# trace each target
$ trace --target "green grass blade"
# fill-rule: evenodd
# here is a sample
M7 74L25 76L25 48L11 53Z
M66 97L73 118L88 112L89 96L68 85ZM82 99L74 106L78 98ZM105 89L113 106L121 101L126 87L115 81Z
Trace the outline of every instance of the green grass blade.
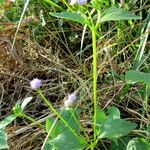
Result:
M140 42L140 45L137 51L134 62L133 67L134 70L136 70L144 63L142 57L143 59L144 51L145 47L148 39L150 27L150 10L149 13L147 17L147 19L145 23L142 31L142 35L143 35Z

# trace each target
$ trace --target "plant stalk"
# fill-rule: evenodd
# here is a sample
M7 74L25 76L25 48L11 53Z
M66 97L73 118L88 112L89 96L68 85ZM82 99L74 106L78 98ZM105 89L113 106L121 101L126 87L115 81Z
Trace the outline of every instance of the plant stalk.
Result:
M94 26L92 29L92 37L93 51L93 92L94 106L94 145L96 145L96 131L97 117L97 55L96 40L96 29Z
M35 119L29 116L24 113L23 112L22 117L24 117L34 123L38 125L39 125L39 127L43 128L42 124L37 122Z

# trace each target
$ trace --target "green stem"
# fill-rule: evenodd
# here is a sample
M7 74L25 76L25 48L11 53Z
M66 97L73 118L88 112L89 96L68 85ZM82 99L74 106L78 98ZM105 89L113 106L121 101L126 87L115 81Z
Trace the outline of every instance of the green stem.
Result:
M62 0L64 3L72 13L73 10L71 6L70 6L66 0Z
M93 92L94 106L94 145L96 145L96 131L97 117L97 55L96 40L96 29L94 26L92 29L92 37L93 51Z
M50 0L44 0L44 2L49 4L57 8L62 11L64 11L64 9L60 6L58 5L54 2Z
M75 129L72 129L68 123L66 121L59 113L58 111L57 113L57 111L45 97L42 92L41 90L37 90L37 91L40 95L51 111L52 110L58 117L58 118L62 119L61 120L69 129L79 140L79 142L82 138L84 141L88 146L88 142L87 144L86 140L84 140L83 138L79 137L79 135L73 130Z
M149 92L149 86L147 84L146 86L144 98L144 107L147 117L149 118L148 106L148 102Z
M100 24L101 12L100 10L96 11L99 13L97 14L98 16L96 24L96 28L98 28Z
M38 123L35 119L29 116L24 113L23 112L22 117L24 117L34 123L38 125L42 128L43 128L42 124Z

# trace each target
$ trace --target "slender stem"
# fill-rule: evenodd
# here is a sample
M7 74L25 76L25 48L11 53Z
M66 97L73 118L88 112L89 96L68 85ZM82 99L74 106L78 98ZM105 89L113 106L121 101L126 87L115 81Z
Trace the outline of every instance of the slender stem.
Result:
M97 16L98 15L96 24L96 28L98 28L100 24L101 12L100 10L96 11L98 12Z
M62 11L64 11L64 9L60 6L56 4L56 3L51 0L45 0L43 1L57 8Z
M70 6L66 0L62 0L64 3L72 13L73 10L71 6Z
M96 131L97 117L97 55L96 40L96 29L94 26L92 29L92 37L93 51L93 92L94 106L94 145L96 145Z
M69 129L79 140L80 141L82 139L83 139L86 144L88 145L88 142L87 144L86 140L80 137L79 136L74 130L75 129L72 129L68 123L66 121L60 114L58 111L57 113L57 111L45 97L42 92L41 90L37 90L37 91L40 95L51 111L52 110L58 117L58 118L62 119L61 120Z
M22 117L24 117L34 123L38 125L42 128L43 128L42 124L37 122L35 119L29 116L24 113L23 112Z
M144 109L148 118L149 118L148 106L148 102L149 92L149 86L147 84L146 86L144 98Z

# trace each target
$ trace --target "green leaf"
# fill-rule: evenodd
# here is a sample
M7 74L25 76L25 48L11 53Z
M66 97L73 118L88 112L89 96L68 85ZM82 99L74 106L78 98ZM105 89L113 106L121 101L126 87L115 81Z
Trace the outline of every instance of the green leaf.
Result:
M128 12L121 8L112 7L106 10L102 13L102 18L101 16L100 22L111 21L127 20L132 19L140 19L140 17L134 15L130 12Z
M69 20L83 24L85 23L85 22L84 18L75 12L74 13L70 12L63 12L59 13L50 13L50 15L55 17L62 18L68 20Z
M128 83L133 84L139 82L144 82L148 84L150 84L150 73L146 73L134 70L130 70L126 72L125 78Z
M4 0L0 0L0 5L4 3Z
M110 138L108 139L118 138L126 135L130 133L136 126L136 124L122 119L109 119L102 125L101 130L101 136L100 134L99 138Z
M53 150L53 146L49 143L47 141L44 147L44 150Z
M101 126L107 119L107 117L105 113L102 109L98 109L97 112L97 125L96 129L97 131L97 135L100 135L101 131Z
M73 131L79 132L79 129L80 125L79 120L80 110L78 109L71 109L67 110L64 110L61 114L62 116L66 121L71 128L75 130ZM65 125L64 124L61 120L60 122L62 126L64 131L68 131L69 130L67 126Z
M53 118L50 118L46 120L46 130L48 133L50 129L53 124L54 120Z
M107 117L104 111L100 109L98 109L97 114L97 124L101 125L103 123L106 121Z
M118 108L114 107L109 107L108 110L109 118L114 119L120 119L120 112Z
M47 133L48 133L52 126L53 125L54 119L50 118L46 120L46 129ZM55 128L54 126L50 134L51 137L54 138L58 135L55 134L56 125Z
M77 137L76 137L69 131L58 135L57 137L52 140L49 141L50 144L53 145L53 148L59 150L81 150L86 146L82 139L77 139Z
M66 121L71 128L75 130L73 131L79 132L79 126L80 128L79 121L79 109L73 110L75 109L70 109L68 110L63 110L61 114L61 115ZM68 130L70 131L68 127L60 120L58 121L57 122L53 128L50 135L53 139L54 138L58 135L64 132L68 132ZM53 124L54 120L53 118L49 118L46 122L46 130L48 133Z
M53 128L50 134L51 137L54 138L59 134L62 133L63 129L62 128L61 122L59 121L58 121ZM54 122L54 119L52 118L50 118L46 120L46 130L48 133L51 128Z
M0 131L0 149L5 149L9 148L7 142L7 134L5 128L1 128Z
M81 138L77 138L69 129L60 119L56 124L56 128L55 129L54 127L52 132L55 132L52 141L50 137L47 143L47 148L48 146L51 147L52 145L52 149L63 150L78 150L82 149L86 146L84 140ZM66 121L73 130L78 134L79 134L80 128L79 120L79 116L81 111L78 109L70 109L68 110L63 110L61 114L61 115ZM47 131L52 125L53 119L52 121L52 119L48 121L47 122Z
M130 138L128 137L123 137L119 139L117 144L113 142L111 145L110 150L126 150L127 145L130 140Z
M0 122L0 129L4 128L8 125L17 118L16 117L15 115L11 115L5 118L5 119Z
M135 138L131 140L130 140L127 146L126 150L150 150L150 141L149 143L146 139L140 138Z
M24 110L24 109L27 105L33 98L32 96L30 97L26 97L23 101L21 105L21 109Z
M16 116L21 117L23 112L22 108L21 107L20 101L18 102L17 102L13 108L13 111Z

